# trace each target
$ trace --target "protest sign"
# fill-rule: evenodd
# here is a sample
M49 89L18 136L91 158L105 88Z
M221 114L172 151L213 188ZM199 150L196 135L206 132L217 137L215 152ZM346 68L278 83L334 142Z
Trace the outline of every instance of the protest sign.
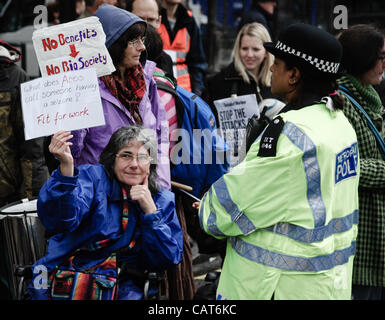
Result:
M32 38L42 77L90 68L95 68L97 72L97 77L110 74L116 70L105 44L106 37L98 17L90 17L36 30L33 34Z
M216 100L213 102L217 110L221 131L226 142L232 146L232 152L230 160L230 166L232 167L238 164L242 152L241 148L243 144L246 133L246 129L248 121L254 114L258 116L260 114L255 94L246 95Z
M74 130L97 126L104 125L105 121L95 69L87 69L60 74L44 78L40 78L21 84L21 95L22 107L25 130L25 140L51 135L60 130Z

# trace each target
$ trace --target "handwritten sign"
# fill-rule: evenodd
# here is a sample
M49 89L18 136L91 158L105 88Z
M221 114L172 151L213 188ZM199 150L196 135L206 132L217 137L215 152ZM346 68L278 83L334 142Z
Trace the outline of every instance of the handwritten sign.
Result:
M98 17L89 17L62 24L36 30L33 34L32 39L34 47L37 57L42 77L58 74L71 71L81 70L89 68L96 68L98 77L110 74L116 70L105 44L106 37Z
M258 117L260 114L255 94L251 94L235 97L227 98L219 100L215 100L214 103L218 113L218 119L220 123L220 127L224 138L232 147L232 153L230 159L230 167L237 165L243 152L241 151L242 144L245 149L244 141L246 134L246 129L248 121L255 113Z
M43 136L48 136L60 130L74 130L97 126L104 125L105 121L95 69L85 69L56 75L44 78L40 78L27 82L21 84L21 93L23 117L25 126L25 139L27 140Z

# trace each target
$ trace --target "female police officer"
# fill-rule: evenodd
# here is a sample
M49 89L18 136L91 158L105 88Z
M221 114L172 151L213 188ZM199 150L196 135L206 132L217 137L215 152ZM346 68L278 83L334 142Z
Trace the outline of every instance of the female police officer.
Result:
M293 24L284 30L276 43L264 43L265 48L276 57L272 67L272 93L279 95L288 102L286 106L252 145L244 161L216 182L205 195L200 206L199 215L202 226L206 232L218 238L227 238L227 251L217 290L217 299L350 299L352 267L357 230L358 200L357 194L359 173L357 143L355 132L341 111L342 101L335 91L337 74L342 53L341 46L333 36L315 27L304 24Z

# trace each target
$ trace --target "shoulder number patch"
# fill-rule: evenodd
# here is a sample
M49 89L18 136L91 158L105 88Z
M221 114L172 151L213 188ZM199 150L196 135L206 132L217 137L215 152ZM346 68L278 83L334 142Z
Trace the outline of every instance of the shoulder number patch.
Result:
M276 156L276 150L278 139L283 128L285 123L282 118L278 116L270 123L263 134L261 139L260 142L260 148L258 154L258 156L263 157L272 157Z

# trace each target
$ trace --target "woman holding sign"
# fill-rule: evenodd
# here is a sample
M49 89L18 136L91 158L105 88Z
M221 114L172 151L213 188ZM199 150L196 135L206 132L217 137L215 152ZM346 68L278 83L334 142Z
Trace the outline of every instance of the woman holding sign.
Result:
M157 142L151 131L140 126L126 126L115 132L100 157L100 164L75 166L70 148L72 135L68 132L60 131L53 136L49 148L50 152L59 160L60 165L40 191L38 202L38 214L46 229L56 235L50 239L47 254L33 265L34 278L28 289L33 299L85 300L142 299L159 293L153 282L146 286L149 274L162 271L172 265L180 263L182 252L182 231L175 212L174 195L167 190L158 187L156 180L156 165L153 160L157 153L156 146Z
M233 95L239 96L244 95L255 94L259 104L263 99L273 97L270 91L271 79L271 74L270 67L273 61L272 55L265 50L262 43L271 41L269 34L265 27L258 23L251 23L243 27L239 32L235 41L232 53L232 57L233 61L225 68L213 76L207 79L207 89L205 97L210 104L215 114L217 114L214 104L215 100L231 97Z
M71 150L74 158L75 165L98 162L100 154L108 142L113 132L125 125L139 124L154 131L157 137L158 145L158 183L170 190L170 170L168 154L169 144L167 119L164 107L160 104L156 84L152 77L155 67L155 63L146 60L144 38L146 31L146 22L130 12L107 4L102 4L94 14L99 18L106 36L106 44L116 70L113 74L99 78L99 87L106 124L102 126L74 131Z
M237 36L232 53L233 62L217 74L208 79L206 100L210 105L226 140L232 147L232 151L230 163L231 167L243 160L252 140L252 143L266 125L284 105L281 101L274 99L270 89L271 81L271 74L270 67L273 61L272 55L263 47L263 43L271 41L268 31L261 23L251 23L242 27ZM259 124L255 128L253 125L250 133L247 129L251 126L247 123L255 123ZM239 108L235 105L242 102L246 108ZM222 99L227 98L226 102Z

